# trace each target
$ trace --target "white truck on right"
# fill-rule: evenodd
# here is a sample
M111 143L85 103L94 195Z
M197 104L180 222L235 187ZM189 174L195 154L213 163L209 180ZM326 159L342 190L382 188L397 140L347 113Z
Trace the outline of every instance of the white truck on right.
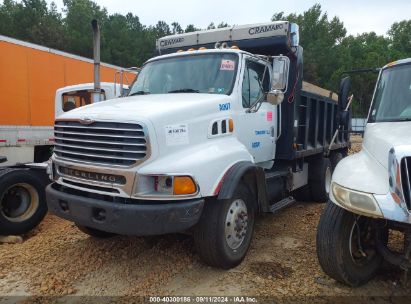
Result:
M391 263L400 267L405 271L405 278L411 266L411 134L411 58L386 64L380 71L368 116L368 120L365 130L362 151L342 160L334 170L331 183L330 200L321 216L317 232L317 253L320 264L325 273L336 280L351 286L358 286L364 284L373 278L384 259ZM395 250L388 245L391 235L390 230L401 231L404 241L403 248Z

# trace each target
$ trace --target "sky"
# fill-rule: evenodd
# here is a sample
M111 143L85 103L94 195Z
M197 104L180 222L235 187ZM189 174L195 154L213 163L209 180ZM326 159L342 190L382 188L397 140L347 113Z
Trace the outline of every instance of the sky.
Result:
M317 0L286 0L282 1L274 0L253 0L247 1L239 0L144 0L95 0L99 5L106 8L110 14L117 13L125 14L130 12L139 17L141 23L148 26L155 25L160 19L170 24L176 20L184 28L189 24L193 24L197 27L205 29L211 22L217 24L223 21L231 25L249 24L269 21L274 13L284 11L285 15L292 13L302 13L316 3L321 4L323 12L327 12L330 19L336 15L343 21L348 33L354 35L372 31L380 35L385 35L393 22L411 19L411 0L329 0L325 1ZM54 0L60 10L63 6L63 0ZM46 0L49 4L53 0Z

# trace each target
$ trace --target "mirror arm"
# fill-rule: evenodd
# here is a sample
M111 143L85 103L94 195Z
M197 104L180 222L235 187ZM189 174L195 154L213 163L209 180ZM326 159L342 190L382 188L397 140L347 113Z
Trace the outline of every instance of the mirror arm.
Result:
M261 106L261 105L265 98L266 94L267 93L264 93L246 110L246 113L257 112ZM258 104L258 108L257 106Z

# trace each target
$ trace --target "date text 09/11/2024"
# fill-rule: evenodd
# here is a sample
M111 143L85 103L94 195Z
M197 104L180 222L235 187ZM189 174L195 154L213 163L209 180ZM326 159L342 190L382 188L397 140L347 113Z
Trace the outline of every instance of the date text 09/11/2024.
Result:
M255 297L243 296L197 296L193 297L187 296L165 296L159 297L153 296L149 298L149 302L152 303L256 303L258 302Z

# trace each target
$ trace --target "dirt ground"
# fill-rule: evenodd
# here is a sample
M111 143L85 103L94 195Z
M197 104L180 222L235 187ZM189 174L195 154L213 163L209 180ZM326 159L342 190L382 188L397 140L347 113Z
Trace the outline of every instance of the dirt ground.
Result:
M384 265L377 277L368 284L359 288L349 288L327 277L322 271L317 261L315 246L316 227L324 204L312 203L298 203L273 215L258 216L252 245L244 262L234 269L227 271L210 268L202 264L195 252L191 237L184 235L170 235L152 238L130 237L119 236L110 239L100 240L93 239L77 230L73 224L49 214L38 228L24 238L24 242L20 244L0 244L0 296L50 296L59 297L64 302L72 299L69 295L106 296L170 296L174 295L185 296L250 296L271 297L292 301L296 299L321 300L328 301L337 297L355 296L362 297L374 297L374 302L380 296L385 297L384 303L392 302L395 295L411 295L399 281L402 277L401 271L389 265ZM360 143L354 143L353 150L358 151Z

